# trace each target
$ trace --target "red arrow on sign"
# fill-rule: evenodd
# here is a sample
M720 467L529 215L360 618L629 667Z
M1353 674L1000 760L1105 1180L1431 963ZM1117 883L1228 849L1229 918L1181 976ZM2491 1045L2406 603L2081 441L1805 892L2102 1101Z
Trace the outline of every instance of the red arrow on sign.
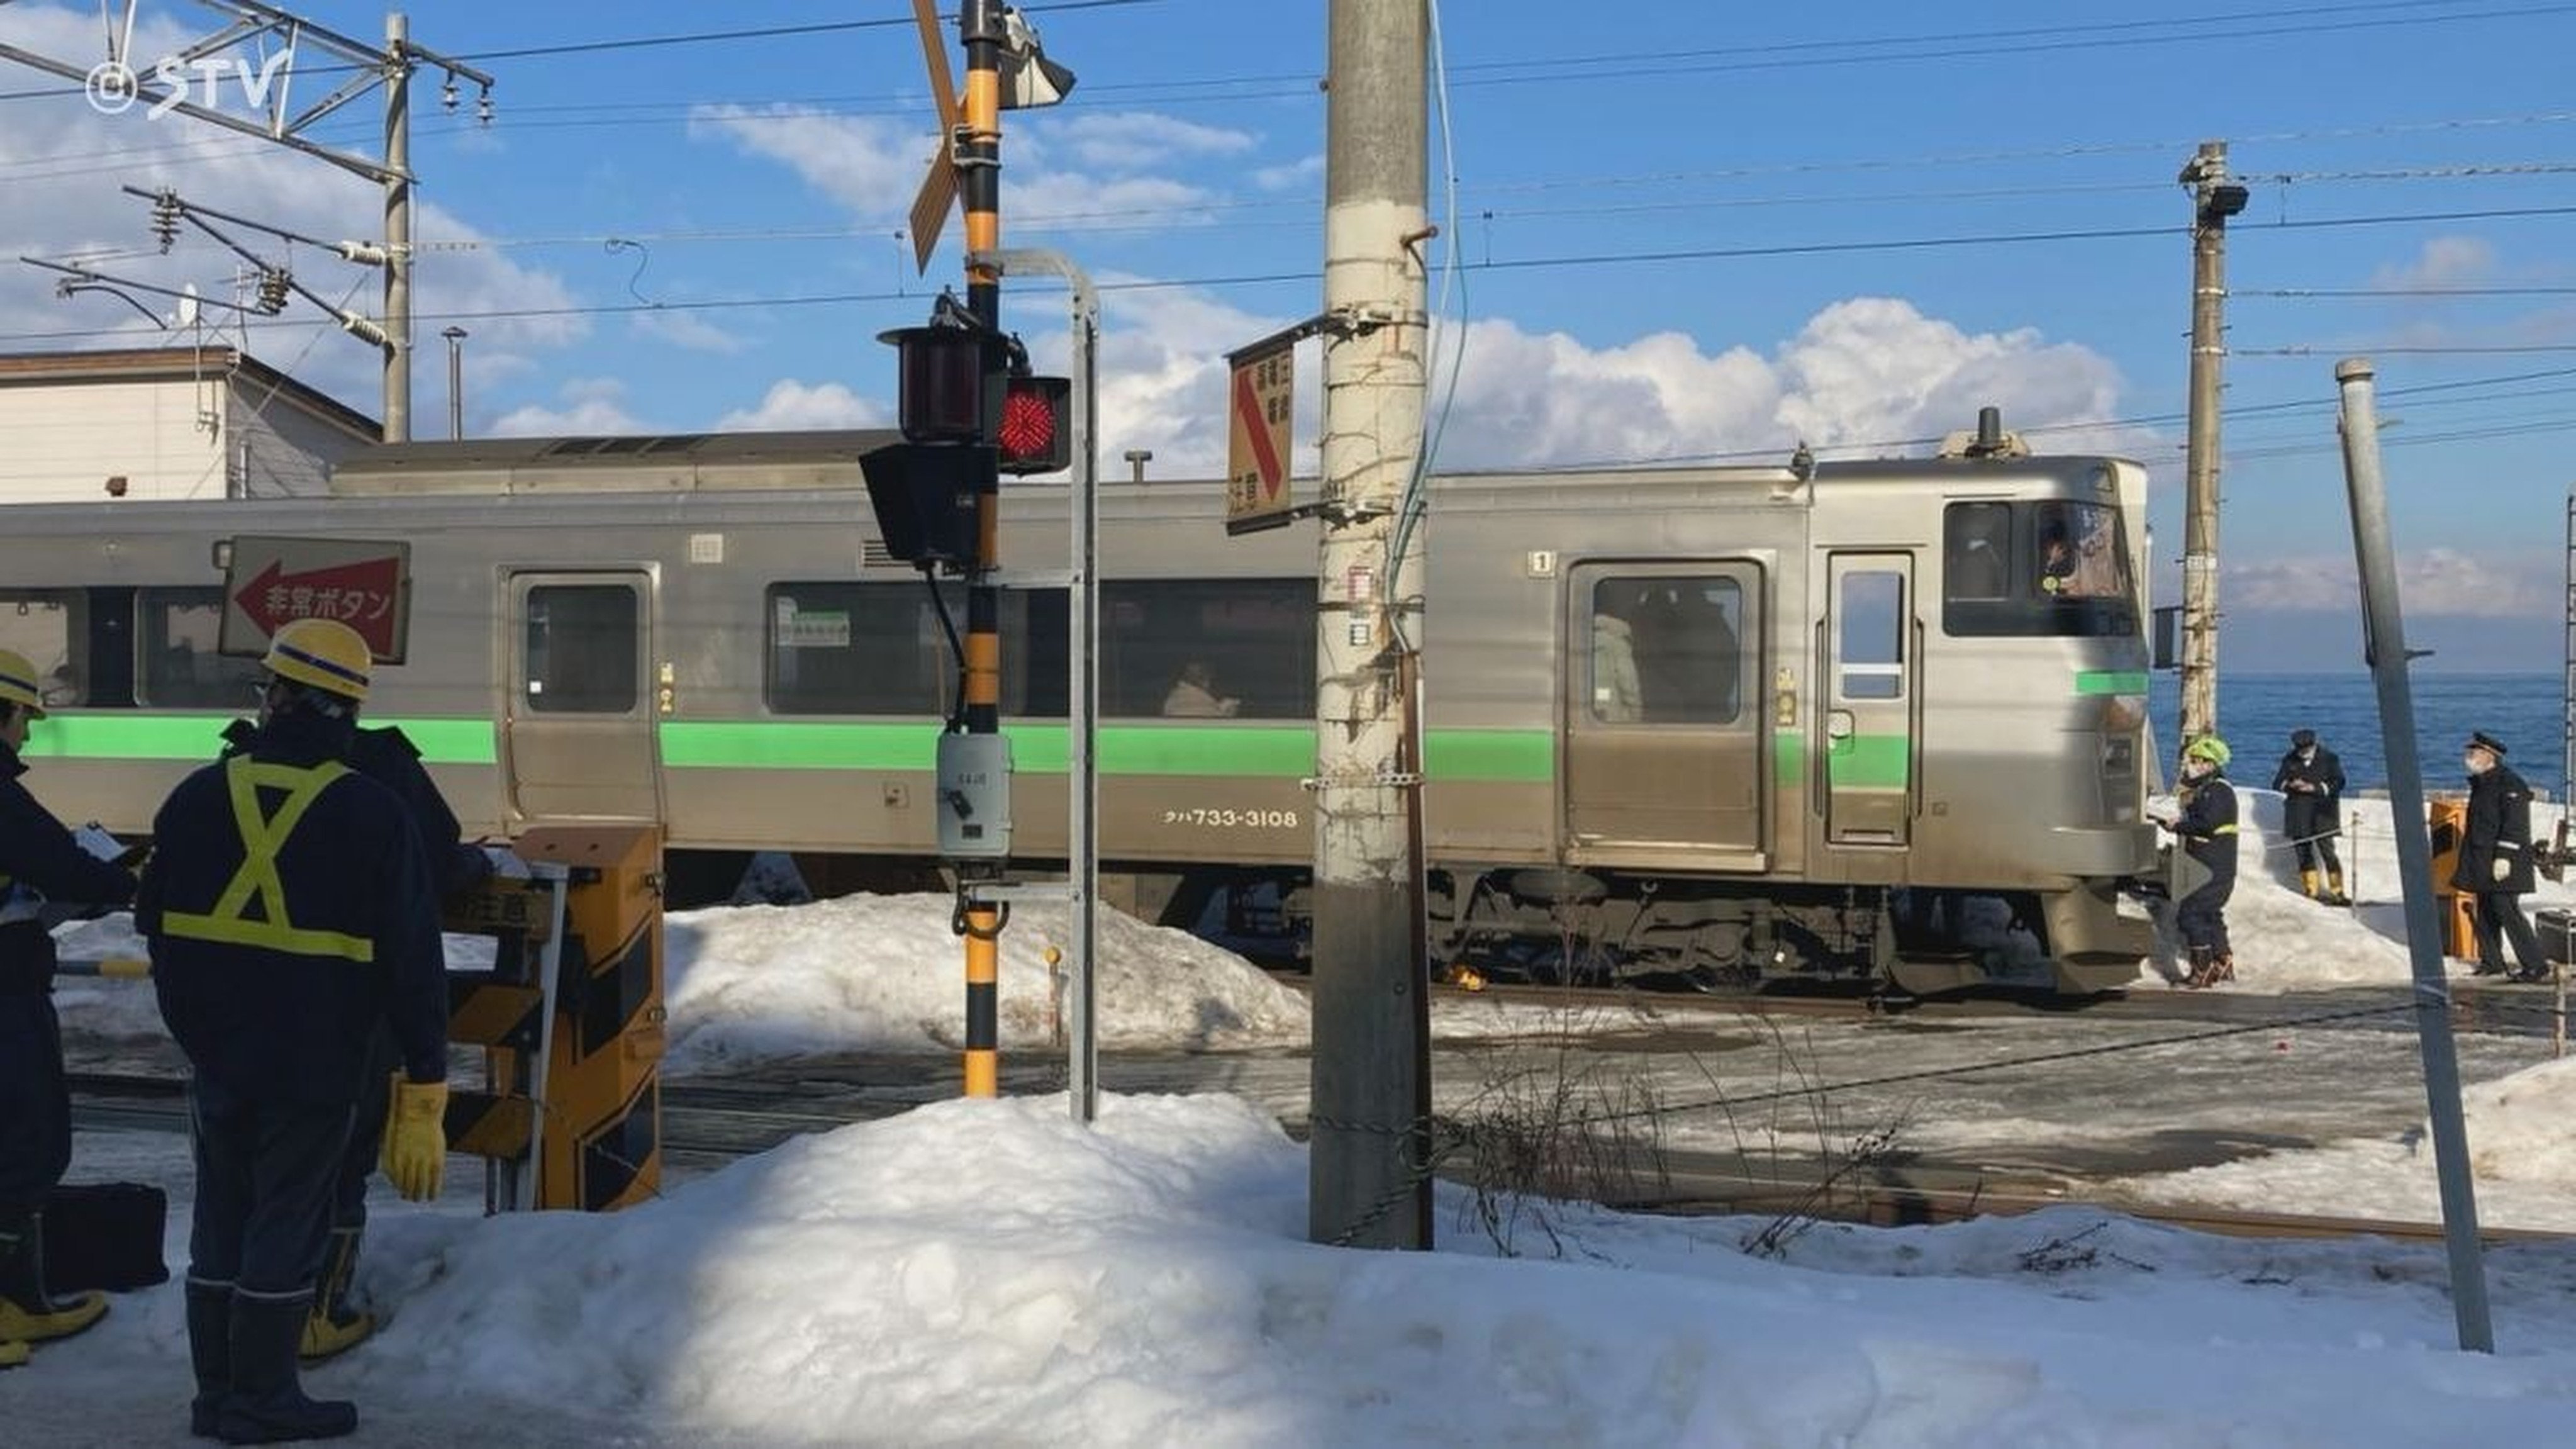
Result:
M373 653L382 658L394 654L395 601L400 585L399 556L387 555L295 573L286 573L282 561L274 560L256 577L235 594L233 601L262 633L273 635L284 624L303 617L330 617L348 624L359 632Z
M1244 425L1255 459L1266 501L1275 495L1284 472L1269 422L1253 385L1253 369L1247 365L1235 371L1234 406Z

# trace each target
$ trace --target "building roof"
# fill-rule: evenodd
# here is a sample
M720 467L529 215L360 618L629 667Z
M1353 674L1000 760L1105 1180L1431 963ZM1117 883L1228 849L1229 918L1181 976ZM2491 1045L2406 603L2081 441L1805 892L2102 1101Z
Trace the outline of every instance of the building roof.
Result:
M0 387L45 386L107 382L144 382L199 379L211 374L228 378L241 388L274 395L368 444L378 443L383 435L380 422L232 347L172 347L164 348L87 350L67 352L0 354Z

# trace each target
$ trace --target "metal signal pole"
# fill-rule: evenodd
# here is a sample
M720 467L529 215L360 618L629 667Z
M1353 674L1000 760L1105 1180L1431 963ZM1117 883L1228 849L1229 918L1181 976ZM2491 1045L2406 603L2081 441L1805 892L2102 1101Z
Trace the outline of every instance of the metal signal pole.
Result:
M2226 219L2245 208L2247 188L2227 181L2225 142L2204 142L2180 174L2180 183L2194 187L2194 263L2186 495L2180 743L2217 731L2217 561L2219 526L2218 488Z
M1421 452L1426 354L1424 269L1415 248L1426 240L1427 24L1423 0L1332 0L1330 10L1324 356L1325 386L1317 668L1316 860L1313 898L1310 1237L1320 1243L1419 1249L1431 1246L1426 972L1417 955L1421 922L1411 809L1419 781L1407 743L1411 645L1420 639L1421 557L1390 558L1400 504Z
M955 150L966 224L967 308L985 333L982 439L996 438L1005 389L1006 355L999 342L1001 272L988 260L1000 251L1000 62L1005 35L1002 0L964 0L958 23L968 65L961 117L964 132ZM967 734L998 735L1000 694L999 589L991 577L998 566L998 478L980 477L975 496L975 565L969 581L963 688L964 719ZM1003 908L997 901L971 898L963 903L966 995L964 1093L972 1098L998 1096L998 967ZM998 879L1000 861L960 863L961 876L980 870Z

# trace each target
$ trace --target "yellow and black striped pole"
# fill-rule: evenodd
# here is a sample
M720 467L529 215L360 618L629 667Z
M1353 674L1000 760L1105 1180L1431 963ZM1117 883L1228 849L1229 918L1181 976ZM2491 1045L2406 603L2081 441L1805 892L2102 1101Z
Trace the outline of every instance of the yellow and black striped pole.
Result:
M1005 33L1002 0L963 0L959 25L967 62L963 112L965 134L957 151L969 257L990 257L999 252L1000 64ZM967 733L998 734L1000 693L999 591L989 580L998 563L998 478L983 470L977 483L975 567L969 582L963 701ZM997 903L969 899L964 909L966 1000L964 1091L970 1097L998 1096L998 954L1003 915ZM979 442L989 445L996 439L1005 385L1005 355L1000 344L1000 271L993 266L968 266L967 307L985 334L983 405ZM997 878L1000 861L961 863L961 881L972 870Z

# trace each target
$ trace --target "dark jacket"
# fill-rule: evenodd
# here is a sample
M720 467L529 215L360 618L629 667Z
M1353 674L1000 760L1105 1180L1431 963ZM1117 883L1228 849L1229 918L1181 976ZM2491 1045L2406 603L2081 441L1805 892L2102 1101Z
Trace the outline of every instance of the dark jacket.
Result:
M2188 855L2210 871L2215 880L2232 881L2236 871L2238 851L2238 802L2232 786L2221 771L2213 771L2198 782L2182 786L2180 811L2174 829Z
M99 906L121 906L134 898L135 878L122 867L91 855L76 842L69 830L38 802L20 779L27 767L14 750L0 743L0 915L22 917L0 925L0 993L42 993L50 990L56 959L53 938L32 907L43 898Z
M2302 761L2296 749L2284 755L2270 787L2285 796L2285 815L2302 814L2319 823L2332 824L2336 819L2339 800L2347 782L2337 755L2320 745L2316 747L2312 759ZM2294 835L2310 832L2293 831Z
M2533 863L2530 853L2529 788L2517 773L2501 763L2471 778L2462 847L2451 883L2454 889L2478 893L2528 894L2535 888ZM2504 880L2495 880L2490 864L2500 856L2508 862Z
M380 1020L389 1025L409 1077L423 1081L444 1079L447 1011L443 951L432 881L412 823L392 792L345 766L350 725L298 712L277 717L234 755L199 769L177 786L154 819L155 854L136 905L136 928L149 939L162 1015L198 1073L237 1098L341 1107L355 1100L371 1034ZM321 786L273 854L277 892L254 886L230 916L218 909L250 858L232 803L231 772L253 763L291 767L342 766L342 772ZM246 929L290 925L299 932L346 943L344 951L214 939L173 916L243 920ZM258 806L273 830L288 796L262 789Z
M344 760L354 770L385 786L402 800L414 824L425 859L429 862L440 899L479 885L492 871L490 859L478 848L463 841L461 824L420 762L419 751L397 727L360 727L354 728ZM223 731L226 758L240 751L258 729L252 721L237 718Z

